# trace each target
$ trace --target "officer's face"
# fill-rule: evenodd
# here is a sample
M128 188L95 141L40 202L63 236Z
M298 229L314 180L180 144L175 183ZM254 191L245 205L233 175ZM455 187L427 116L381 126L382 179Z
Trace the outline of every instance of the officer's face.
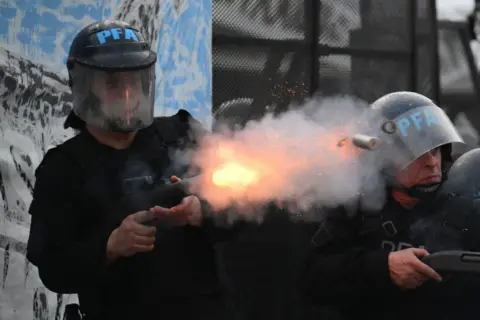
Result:
M122 117L128 111L133 114L138 106L138 102L141 92L141 80L138 73L120 72L111 73L103 72L97 72L94 82L91 89L102 102L102 105L105 113Z
M96 71L91 89L95 95L100 101L100 108L102 112L100 121L105 121L114 126L123 127L135 127L135 123L142 117L141 111L145 109L145 101L146 97L143 96L141 77L141 72L112 72Z
M437 148L425 154L420 157L403 170L398 173L397 178L398 182L407 188L416 185L428 184L437 183L441 181L442 177L441 159L441 155L440 148Z

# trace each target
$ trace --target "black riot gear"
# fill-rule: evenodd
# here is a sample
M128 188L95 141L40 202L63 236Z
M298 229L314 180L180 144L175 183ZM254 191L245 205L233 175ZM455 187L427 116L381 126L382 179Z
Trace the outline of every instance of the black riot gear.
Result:
M448 219L451 221L455 219L463 219L461 226L462 230L467 231L465 238L465 242L468 250L479 250L480 239L477 230L475 226L479 224L480 216L480 175L478 169L480 166L480 149L478 148L465 153L456 160L449 171L449 179L443 184L439 190L439 196L443 207L449 211Z
M30 212L32 219L28 244L27 257L31 263L38 267L40 279L49 290L59 293L78 293L81 312L87 315L84 319L228 319L215 263L215 253L212 243L227 241L232 229L218 229L212 220L204 218L202 227L157 225L156 242L153 250L118 259L107 264L106 247L111 234L121 223L128 213L120 205L125 200L141 205L145 199L141 194L163 184L173 175L181 177L189 173L191 166L187 163L175 163L169 155L183 153L193 148L203 133L198 122L182 109L175 116L155 118L152 125L139 131L130 148L119 150L100 144L88 131L84 131L49 151L36 171L36 182ZM204 205L204 217L209 213Z
M449 172L449 180L443 185L441 189L443 193L452 197L458 196L467 197L473 199L480 198L480 175L479 171L480 165L480 149L478 148L470 151L464 154L455 161Z
M73 97L73 109L64 126L82 130L80 121L112 131L129 131L141 129L152 124L154 113L154 88L156 53L152 51L150 47L138 30L121 21L104 20L91 24L79 32L73 41L70 50L67 63L67 67L69 71L69 83L72 89Z
M480 165L480 149L474 149L460 156L451 167L448 176L448 180L443 183L438 191L438 195L435 200L437 208L436 213L438 220L442 222L440 227L434 232L428 232L426 238L431 242L435 243L436 247L445 250L451 250L461 248L465 250L477 251L479 248L480 240L476 227L479 223L480 217L480 176L477 171ZM456 234L455 238L461 241L461 245L453 246L452 234Z
M442 154L443 181L446 177L446 171L452 161L451 152L451 143L464 143L456 128L443 110L427 97L413 92L394 92L381 97L370 106L376 114L376 133L383 143L378 155L383 161L383 171L391 186L403 189L412 196L419 197L430 194L437 189L440 183L429 185L414 186L407 189L401 186L395 178L396 173L400 170L404 169L414 161L424 154L440 147Z

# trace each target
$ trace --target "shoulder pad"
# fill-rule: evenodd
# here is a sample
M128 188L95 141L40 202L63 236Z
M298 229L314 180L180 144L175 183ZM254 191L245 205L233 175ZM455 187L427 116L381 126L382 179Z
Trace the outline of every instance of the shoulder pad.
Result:
M181 109L173 116L176 117L181 121L184 122L188 122L189 120L194 119L190 113L187 110Z
M76 163L76 159L75 155L68 150L72 150L78 147L78 144L81 138L77 135L54 147L48 150L45 154L41 162L35 171L35 175L37 178L45 167L50 167L54 168L67 162L72 163Z
M194 140L206 132L203 128L200 122L193 117L191 115L188 111L181 109L174 115L170 116L156 117L153 124L155 127L156 132L160 135L162 139L168 143L176 141L182 138L188 138Z
M171 116L165 116L155 117L154 122L155 123L161 124L172 123L181 124L185 124L189 125L191 121L198 121L193 118L189 112L183 109L180 109L177 113Z
M44 156L38 167L36 168L35 173L35 177L38 179L44 169L49 167L52 166L56 166L61 160L63 156L63 152L62 154L61 150L62 149L57 146L56 147L49 149Z

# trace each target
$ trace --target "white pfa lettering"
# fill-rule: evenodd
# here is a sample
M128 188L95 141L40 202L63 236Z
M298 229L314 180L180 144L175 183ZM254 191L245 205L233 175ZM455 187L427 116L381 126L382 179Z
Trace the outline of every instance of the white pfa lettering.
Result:
M414 112L408 116L397 119L396 123L401 135L405 137L409 135L408 129L413 126L418 132L424 129L424 127L429 127L434 124L438 124L439 120L435 114L434 115L430 109L424 109L426 110Z
M385 240L381 242L381 246L382 250L386 250L390 252L393 252L411 248L418 248L425 249L425 246L421 245L420 246L416 246L412 244L404 242L400 242L396 243L392 241L386 240Z

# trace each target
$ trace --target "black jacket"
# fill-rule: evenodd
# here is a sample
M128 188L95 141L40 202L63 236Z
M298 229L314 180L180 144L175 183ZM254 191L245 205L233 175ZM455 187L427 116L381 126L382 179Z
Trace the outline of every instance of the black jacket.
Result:
M104 319L118 317L142 319L157 318L166 314L163 310L170 308L171 312L180 316L190 312L193 318L194 314L187 305L174 307L181 302L191 301L200 296L216 296L219 292L212 237L221 237L225 234L207 222L202 229L190 226L157 230L157 242L153 252L137 254L129 258L122 258L110 265L106 264L106 244L110 234L130 212L123 212L117 203L126 196L125 181L131 178L148 177L154 184L162 183L172 175L182 176L186 170L171 161L172 151L191 146L194 142L194 133L190 124L193 120L186 111L180 111L176 116L156 118L153 125L138 132L131 147L126 150L116 150L100 144L87 131L83 132L48 152L36 172L36 182L30 212L32 218L27 257L38 268L40 277L47 289L59 293L78 293L82 310L92 317Z
M311 316L311 309L302 298L298 289L298 282L303 260L308 249L308 244L313 232L312 225L295 219L290 212L272 205L265 208L266 213L261 224L253 223L244 227L237 237L228 242L222 251L222 260L226 269L236 313L239 319L252 320L274 319L279 320L295 320L318 319Z
M364 317L370 319L477 319L480 315L480 310L475 309L480 297L480 283L477 276L460 276L446 277L442 283L428 281L415 290L403 290L394 285L389 275L388 258L390 252L411 247L424 247L430 252L452 249L475 250L466 244L460 225L458 229L445 224L447 212L441 208L446 203L436 202L419 204L412 210L406 210L401 206L391 197L380 214L360 213L350 217L344 209L328 212L326 221L321 225L312 240L311 249L302 278L302 288L307 299L313 304L332 308L345 319ZM462 209L458 207L455 213L457 217L462 215ZM468 224L468 219L460 221L460 224Z

